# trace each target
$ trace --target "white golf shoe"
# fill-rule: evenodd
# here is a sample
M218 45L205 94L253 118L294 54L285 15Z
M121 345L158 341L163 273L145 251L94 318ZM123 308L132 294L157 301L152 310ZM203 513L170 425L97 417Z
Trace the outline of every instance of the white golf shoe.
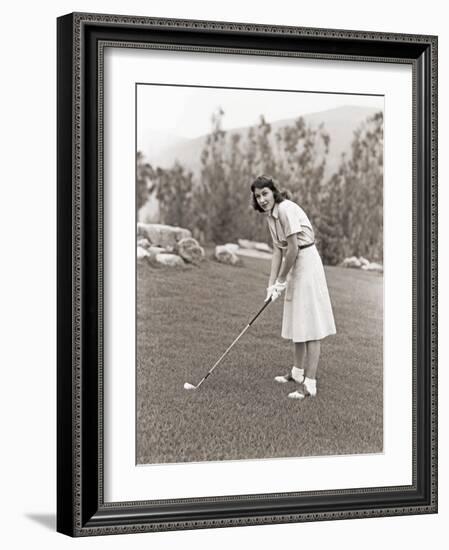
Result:
M317 393L317 386L316 379L313 379L305 377L304 380L303 385L306 391L306 394L312 396L310 397L315 397Z
M274 380L279 383L286 383L293 380L293 379L290 374L288 374L286 375L275 376Z
M308 396L315 397L317 393L316 380L308 378L304 378L302 385L303 392L297 390L288 394L288 397L292 399L303 399Z
M294 381L298 383L302 383L304 380L304 373L303 369L300 369L294 366L293 365L291 372L291 373L285 375L277 376L273 379L277 382L280 383L286 383L290 381Z

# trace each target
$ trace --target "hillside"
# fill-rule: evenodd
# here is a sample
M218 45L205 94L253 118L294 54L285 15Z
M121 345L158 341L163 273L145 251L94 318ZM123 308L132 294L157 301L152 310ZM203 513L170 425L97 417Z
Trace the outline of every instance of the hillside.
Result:
M304 115L305 121L314 128L323 123L330 137L330 144L325 177L332 175L338 168L342 152L349 153L354 132L366 118L372 115L378 110L374 108L349 105L329 110ZM178 138L170 145L165 147L160 142L151 148L151 140L149 135L141 141L142 151L148 161L155 167L169 168L177 160L197 176L200 170L200 155L206 139L206 135L193 139ZM272 121L272 135L282 128L294 124L295 118ZM240 133L244 139L250 127L241 127L228 130L227 134Z

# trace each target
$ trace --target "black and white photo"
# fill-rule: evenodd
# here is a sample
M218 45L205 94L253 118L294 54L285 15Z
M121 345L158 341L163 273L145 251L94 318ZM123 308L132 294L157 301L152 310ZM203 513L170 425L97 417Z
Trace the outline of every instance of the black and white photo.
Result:
M383 452L383 96L278 90L241 89L138 83L136 87L137 335L136 418L137 464L147 464L373 453ZM272 302L247 330L246 325L266 301ZM195 394L184 391L183 387L197 390Z

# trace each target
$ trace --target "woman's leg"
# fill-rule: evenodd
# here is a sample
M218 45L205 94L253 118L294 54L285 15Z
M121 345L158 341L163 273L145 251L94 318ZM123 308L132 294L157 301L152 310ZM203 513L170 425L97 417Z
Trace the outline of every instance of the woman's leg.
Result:
M305 360L304 365L304 386L308 395L313 396L317 395L316 376L320 354L320 340L316 340L314 341L309 341L304 344L303 343ZM302 392L296 391L289 394L288 397L296 399L302 399L306 396ZM295 351L297 348L298 344L295 344Z
M306 343L307 353L307 359L306 363L305 372L304 385L310 396L315 396L317 392L316 381L316 376L320 354L320 343L319 339L314 341L310 341Z
M305 366L305 376L311 379L315 379L316 377L320 354L320 340L306 342L307 360Z
M306 343L303 342L299 343L294 342L293 345L293 367L290 373L283 375L275 376L275 381L279 383L285 383L293 380L301 384L304 380L304 367L306 351Z
M291 376L296 382L301 383L304 381L304 367L306 352L306 346L304 342L300 342L298 343L294 343L294 366L292 369Z
M305 358L306 354L306 343L304 342L295 342L294 345L294 365L299 369L304 369Z

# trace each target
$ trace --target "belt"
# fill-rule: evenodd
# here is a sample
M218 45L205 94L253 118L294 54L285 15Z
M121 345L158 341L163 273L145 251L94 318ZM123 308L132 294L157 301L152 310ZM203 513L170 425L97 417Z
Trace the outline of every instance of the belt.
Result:
M304 245L297 247L301 250L312 246L316 243L314 242Z

